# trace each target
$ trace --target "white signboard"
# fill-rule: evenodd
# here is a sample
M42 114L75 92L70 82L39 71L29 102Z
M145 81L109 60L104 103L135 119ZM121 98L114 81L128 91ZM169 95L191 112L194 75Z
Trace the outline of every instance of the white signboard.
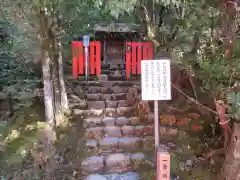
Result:
M163 59L161 60L142 60L141 63L141 75L142 95L142 100L171 100L171 87L170 66L170 60Z

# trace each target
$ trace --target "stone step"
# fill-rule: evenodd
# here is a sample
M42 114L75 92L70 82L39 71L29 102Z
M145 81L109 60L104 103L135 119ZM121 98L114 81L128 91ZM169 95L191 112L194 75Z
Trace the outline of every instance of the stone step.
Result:
M120 137L125 136L130 137L139 136L137 137L149 136L153 136L154 134L154 126L152 125L140 125L134 126L130 125L118 126L114 125L116 126L106 126L94 127L86 128L85 133L85 137L88 138L97 139L101 139L105 137ZM123 123L125 123L124 121ZM119 125L121 125L120 123Z
M124 84L114 83L116 84L110 83L96 83L91 85L89 84L82 84L84 85L79 84L78 86L78 84L72 85L74 84L69 84L68 87L70 87L75 90L73 91L76 93L82 92L84 90L85 93L94 94L99 94L97 93L106 94L113 94L126 93L130 90L129 89L133 87L137 89L138 93L139 92L141 91L141 87L139 85L135 85L132 83Z
M110 87L105 86L101 87L103 86L90 86L86 87L86 92L89 93L93 93L91 94L98 93L111 94L126 93L131 86L127 87L129 86L122 86L116 85L118 86L108 86Z
M143 153L118 153L114 154L110 154L97 156L92 156L87 158L82 162L81 167L82 170L84 174L95 173L108 173L125 172L133 170L136 170L143 161L144 161L145 157Z
M130 117L128 116L133 116L134 112L134 107L120 107L116 108L106 108L100 109L102 108L96 109L86 109L88 110L81 109L75 108L77 109L73 109L73 115L80 116L78 115L93 116L103 116L108 117L106 116L114 117L121 116L125 116Z
M99 109L112 108L116 108L114 109L119 108L130 107L134 104L130 104L128 100L122 100L114 101L106 100L108 101L99 100L96 100L92 101L88 101L88 108L91 109Z
M147 118L143 123L140 118L136 116L128 116L130 117L122 116L114 117L114 116L96 117L89 117L84 119L84 123L83 123L85 128L103 126L121 126L138 125L149 124L153 124L154 117L153 114L149 114Z
M85 147L89 150L93 150L103 152L116 151L116 150L129 149L135 150L136 148L140 148L146 150L148 150L154 148L154 137L152 136L147 136L142 138L140 137L132 137L125 136L121 137L105 137L102 139L86 139L85 143Z
M84 180L140 180L140 179L139 175L135 172L128 172L126 173L116 173L104 175L97 174L93 174L86 177Z
M139 92L141 91L141 87L140 84L129 83L128 82L124 83L125 82L120 83L102 82L96 82L93 84L84 84L74 85L78 87L75 88L76 93L83 90L87 93L92 94L96 94L100 93L105 94L113 94L124 93L128 92L129 89L133 87L137 89L138 93ZM70 85L73 89L74 86L70 84L69 87Z
M88 93L86 94L88 101L111 101L126 100L126 93L121 93L111 94L95 93Z
M89 116L100 117L104 115L103 110L94 109L88 110L89 109L85 110L86 109L73 108L72 111L73 115L76 116Z
M110 87L119 86L124 87L139 86L140 88L141 84L141 81L109 81L111 82L105 81L83 81L77 80L71 77L66 77L68 83L71 83L75 85L80 85L86 87Z
M131 151L136 149L140 149L143 151L148 151L153 149L154 147L154 137L152 136L138 136L134 136L111 137L103 137L88 139L85 140L85 146L88 151L93 151L97 153L116 152L121 152L124 150L129 150ZM160 137L162 144L170 147L172 148L174 147L168 144L175 144L172 142L177 142L179 134L173 134L173 133L171 129L168 135L160 135ZM183 144L179 145L183 147Z

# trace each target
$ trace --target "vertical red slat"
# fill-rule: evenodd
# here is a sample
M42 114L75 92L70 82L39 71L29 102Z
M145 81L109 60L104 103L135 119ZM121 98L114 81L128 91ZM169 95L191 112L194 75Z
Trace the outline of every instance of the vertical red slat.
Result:
M147 50L148 48L147 52L148 50L148 54L147 57L148 55L148 60L154 59L153 58L153 48L152 43L149 42L147 45Z
M95 46L96 54L95 59L96 57L95 61L96 59L95 63L97 64L95 64L96 70L96 76L100 76L101 72L101 45L100 41L95 41Z
M136 52L137 54L137 43L136 42L132 42L132 74L135 75L136 75L137 68L136 70L137 66L137 59L136 54L137 56Z
M85 64L85 49L82 42L81 41L82 45L82 49L81 47L82 53L81 52L82 56L82 66L83 64L82 68L83 66L82 73L80 74L84 75L85 73L85 67L86 69Z
M140 76L141 72L141 65L142 55L142 51L143 47L142 49L142 43L140 42L138 43L137 54L137 74L139 74Z
M78 63L79 69L78 67L79 71L79 74L82 75L84 74L84 66L85 62L84 53L83 44L80 40L78 43L78 51L77 49L78 55Z
M72 74L75 79L77 79L78 75L78 60L76 52L77 50L77 43L78 42L74 41L72 43Z
M144 60L148 60L148 53L147 49L148 51L146 44L146 42L143 42L142 45L143 56L142 59Z
M131 67L131 55L132 45L131 47L132 43L130 42L126 42L126 79L130 79Z
M95 42L90 42L90 47L89 60L90 62L89 63L90 71L89 71L91 75L94 75L95 73L95 46L96 46Z

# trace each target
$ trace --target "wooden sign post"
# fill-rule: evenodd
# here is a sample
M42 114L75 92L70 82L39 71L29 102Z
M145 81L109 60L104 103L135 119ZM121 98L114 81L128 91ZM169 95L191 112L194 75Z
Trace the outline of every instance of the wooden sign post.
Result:
M159 147L159 114L158 101L161 100L171 100L171 88L170 65L170 60L163 59L161 60L142 60L141 63L141 69L142 77L141 75L142 96L142 100L153 100L154 102L154 123L155 145L155 149L157 161L156 168L156 174L157 180L170 180L170 155L166 152L161 151L163 150L158 149Z

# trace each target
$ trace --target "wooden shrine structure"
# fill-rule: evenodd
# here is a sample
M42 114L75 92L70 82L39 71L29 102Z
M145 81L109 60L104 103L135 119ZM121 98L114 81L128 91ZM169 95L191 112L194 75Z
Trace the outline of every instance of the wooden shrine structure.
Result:
M141 75L141 60L147 60L153 58L153 52L152 43L148 42L141 41L140 35L137 30L138 26L134 25L129 26L123 23L119 23L117 24L111 24L107 26L96 25L94 29L95 33L94 41L90 41L89 54L89 74L92 76L99 76L100 74L104 74L113 75L115 71L119 71L122 76L126 77L126 79L130 79L132 75ZM85 56L84 49L82 41L73 41L72 44L73 59L72 62L72 73L74 78L77 78L79 76L85 75Z

